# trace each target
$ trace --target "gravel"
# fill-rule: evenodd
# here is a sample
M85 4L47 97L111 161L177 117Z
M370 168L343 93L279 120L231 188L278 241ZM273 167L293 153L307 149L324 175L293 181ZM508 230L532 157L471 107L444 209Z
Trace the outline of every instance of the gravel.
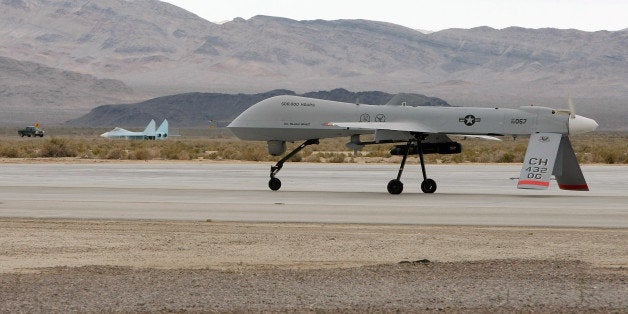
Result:
M502 228L480 227L336 225L304 224L268 224L185 222L0 219L0 312L182 312L260 312L404 312L444 310L466 312L489 311L531 311L552 312L577 311L628 312L627 231L622 229Z

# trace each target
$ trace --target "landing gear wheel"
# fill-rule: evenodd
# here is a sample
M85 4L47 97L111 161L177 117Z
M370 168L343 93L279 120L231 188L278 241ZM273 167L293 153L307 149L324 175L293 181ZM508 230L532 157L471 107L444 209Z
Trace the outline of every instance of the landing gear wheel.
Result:
M403 184L400 180L394 179L388 182L387 189L390 194L395 194L393 195L400 194L403 190Z
M271 190L275 191L280 189L281 185L281 181L277 178L274 177L270 179L268 185Z
M435 181L431 179L425 179L421 184L421 190L425 193L434 193L436 190L437 186Z

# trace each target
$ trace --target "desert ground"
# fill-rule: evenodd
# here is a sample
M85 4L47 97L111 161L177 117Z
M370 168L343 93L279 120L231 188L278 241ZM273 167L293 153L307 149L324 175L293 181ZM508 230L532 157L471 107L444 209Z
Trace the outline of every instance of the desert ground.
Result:
M197 221L104 220L0 218L0 312L101 312L233 312L246 311L295 312L434 311L443 310L461 312L492 311L565 311L624 312L628 310L628 229L596 228L438 226L360 224L264 223Z
M394 199L382 189L396 167L384 165L350 165L290 164L282 175L287 187L278 193L266 190L267 164L216 164L88 161L12 161L4 162L0 184L0 312L372 312L423 312L428 311L473 312L628 312L628 243L624 166L585 166L592 191L580 195L553 189L540 192L519 192L507 176L518 173L518 166L461 165L451 166L430 166L430 172L440 179L441 191L429 197L411 188L418 178L417 170L407 174L408 190ZM353 223L330 223L342 218ZM480 173L482 185L473 184Z

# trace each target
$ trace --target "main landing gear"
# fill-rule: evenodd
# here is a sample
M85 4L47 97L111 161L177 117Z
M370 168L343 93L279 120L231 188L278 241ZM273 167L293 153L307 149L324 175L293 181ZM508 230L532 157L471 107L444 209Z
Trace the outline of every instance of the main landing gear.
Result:
M274 191L281 189L281 181L275 177L282 168L285 161L286 161L307 146L315 144L319 144L319 139L311 139L306 141L284 157L280 160L273 166L271 166L270 177L268 184L269 188Z
M319 144L319 139L311 139L306 141L285 156L273 166L271 166L270 174L270 178L268 185L271 190L276 191L281 188L281 181L276 176L283 166L285 162L304 148L310 145ZM435 193L437 186L434 180L427 178L426 173L423 150L422 147L422 142L426 137L423 135L415 135L418 148L423 178L423 182L421 184L421 190L425 193ZM407 143L403 157L397 177L389 182L387 187L389 194L400 194L403 190L403 184L400 180L412 143L416 140L409 140Z
M434 180L427 178L424 159L424 156L422 148L422 142L426 137L422 135L416 135L421 167L423 177L423 181L421 184L421 190L425 193L435 193L437 186ZM390 194L400 194L403 190L403 184L400 180L413 140L407 142L406 147L398 173L397 178L390 181L387 186L387 189Z

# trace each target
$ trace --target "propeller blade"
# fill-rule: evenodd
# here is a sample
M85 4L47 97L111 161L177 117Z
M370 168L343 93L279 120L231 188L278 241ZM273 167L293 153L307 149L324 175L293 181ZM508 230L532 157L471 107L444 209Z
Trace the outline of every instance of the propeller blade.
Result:
M572 101L571 97L569 94L567 101L568 99L568 104L570 112L570 118L573 119L575 118L575 108Z

